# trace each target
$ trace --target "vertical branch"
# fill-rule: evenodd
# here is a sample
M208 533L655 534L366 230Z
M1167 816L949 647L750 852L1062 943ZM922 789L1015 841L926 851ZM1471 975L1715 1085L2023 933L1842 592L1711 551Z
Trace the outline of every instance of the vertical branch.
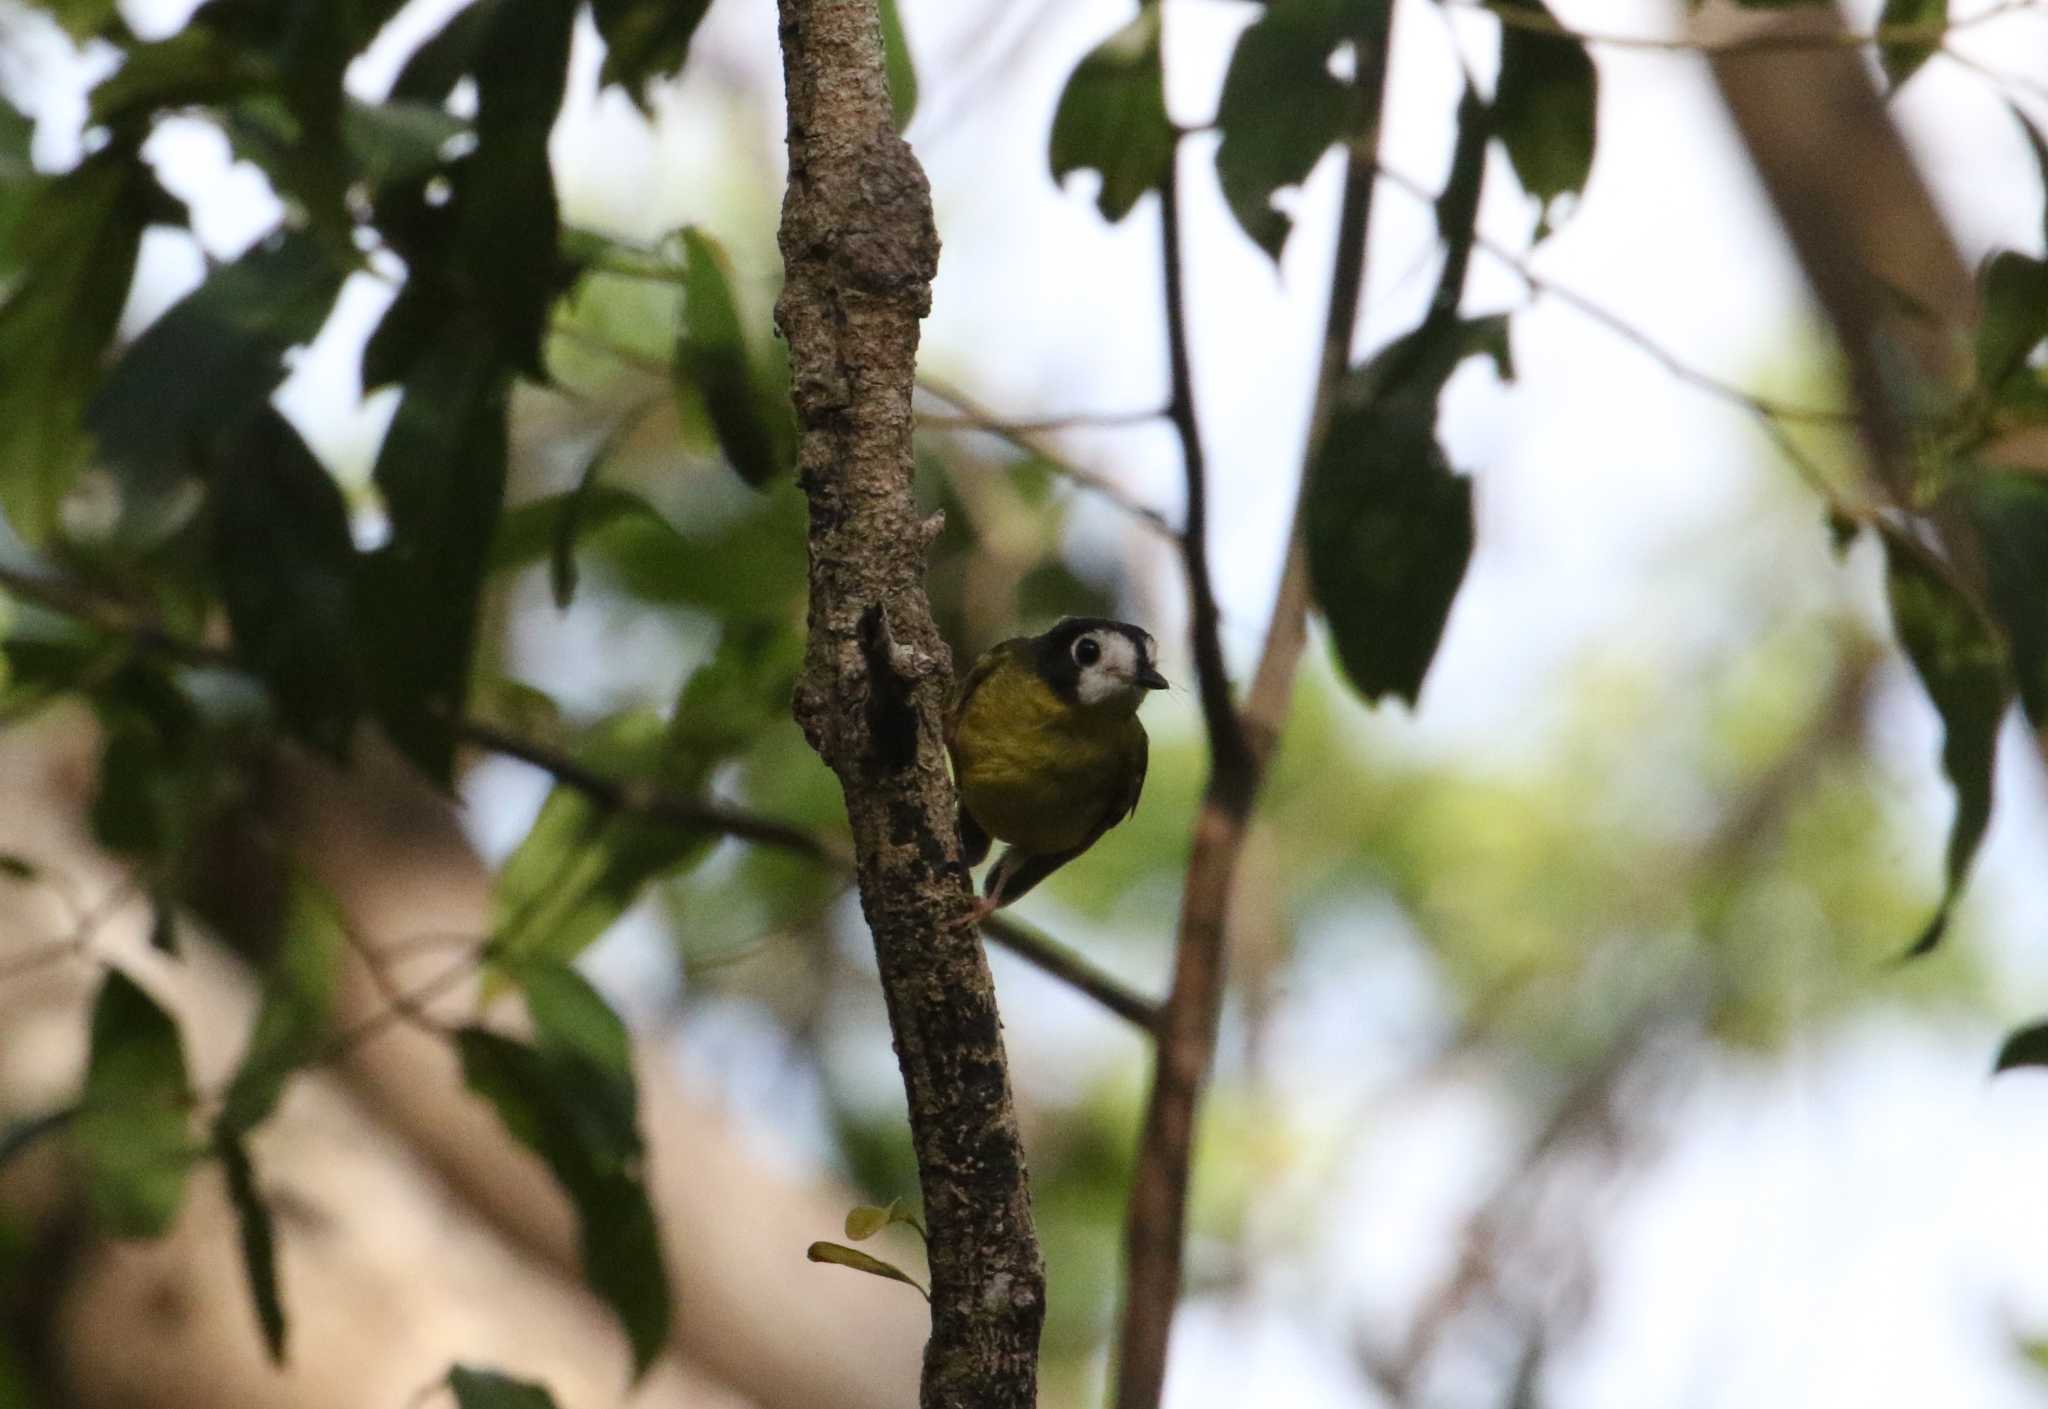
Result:
M1170 175L1162 194L1162 232L1172 393L1170 416L1181 438L1189 490L1184 555L1192 602L1193 650L1213 761L1196 827L1184 890L1172 988L1160 1023L1156 1068L1126 1219L1126 1279L1118 1361L1118 1409L1156 1409L1161 1397L1172 1320L1179 1293L1195 1118L1200 1091L1213 1057L1224 989L1226 925L1253 803L1286 712L1305 635L1307 577L1298 499L1283 577L1250 694L1242 715L1232 706L1222 666L1217 611L1207 566L1205 465L1192 398L1185 323L1177 176ZM1387 0L1359 5L1356 79L1366 122L1349 147L1324 341L1303 465L1314 462L1326 438L1337 389L1347 367L1360 299L1392 14Z
M1186 511L1180 542L1191 607L1190 635L1199 697L1212 754L1212 788L1223 782L1239 811L1248 808L1256 774L1233 702L1220 644L1220 617L1209 566L1207 539L1207 472L1193 389L1188 335L1180 216L1179 153L1177 148L1160 192L1163 282L1169 361L1170 390L1167 414L1181 445L1186 486Z
M956 801L940 735L951 664L923 590L924 554L939 523L921 518L911 497L914 360L938 252L927 183L918 162L893 130L876 0L778 0L788 108L789 181L779 239L787 275L776 318L792 352L793 394L803 434L798 479L809 500L809 644L794 711L809 740L841 781L851 823L863 910L872 931L906 1094L929 1231L932 1319L920 1400L925 1409L1021 1409L1034 1403L1037 1348L1044 1311L1043 1275L991 978L975 932L950 925L971 903L956 832Z

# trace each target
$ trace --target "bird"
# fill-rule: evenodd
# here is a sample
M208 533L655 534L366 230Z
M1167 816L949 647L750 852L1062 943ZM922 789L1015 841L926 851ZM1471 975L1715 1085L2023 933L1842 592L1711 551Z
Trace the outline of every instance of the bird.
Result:
M1170 683L1156 668L1153 636L1133 624L1101 618L1068 617L1038 636L1007 639L980 655L964 678L947 720L945 737L959 794L958 823L964 861L971 867L985 859L994 838L1008 843L984 880L984 896L958 924L975 926L1085 851L1137 808L1147 769L1149 740L1136 712L1146 696Z

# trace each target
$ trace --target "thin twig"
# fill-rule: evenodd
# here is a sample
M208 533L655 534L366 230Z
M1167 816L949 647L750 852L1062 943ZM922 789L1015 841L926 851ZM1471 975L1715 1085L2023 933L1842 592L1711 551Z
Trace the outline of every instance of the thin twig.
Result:
M919 412L920 425L935 429L979 430L1013 441L1017 437L1080 428L1118 428L1149 423L1166 416L1164 409L1148 408L1139 410L1059 413L1026 418L994 417L972 413L951 413Z
M647 376L665 381L673 380L676 371L672 363L565 322L558 322L549 328L549 334L596 354L605 356Z
M557 750L476 719L464 719L456 725L457 736L466 742L538 768L610 811L679 828L712 831L846 866L851 860L843 849L829 848L820 837L804 828L696 796L676 792L639 780L617 779L585 765Z
M1847 408L1816 407L1784 402L1757 394L1691 365L1627 319L1589 297L1538 272L1516 251L1483 235L1476 235L1473 244L1513 274L1536 296L1552 298L1643 352L1675 379L1746 411L1807 485L1825 501L1852 518L1864 518L1865 510L1844 500L1839 487L1830 483L1824 470L1787 430L1786 423L1813 425L1848 432L1857 424L1855 414ZM1422 183L1382 164L1378 169L1379 177L1412 197L1434 204L1437 196Z
M958 420L967 427L991 434L1041 461L1054 472L1097 495L1167 538L1178 540L1181 532L1160 511L1138 500L1115 481L1076 464L1050 449L1038 435L1043 428L1028 422L1017 422L1001 417L961 389L925 375L917 382L920 389L955 406L960 413ZM1115 423L1137 423L1165 416L1164 410L1124 413L1128 420ZM923 417L929 425L935 418Z
M2030 76L2004 72L1960 51L1951 45L1944 44L1932 53L1931 57L1943 59L1990 82L1996 87L2025 94L2038 100L2048 101L2048 84Z
M1638 327L1599 302L1537 271L1521 254L1500 242L1478 233L1473 244L1519 279L1533 294L1553 298L1638 348L1676 379L1779 421L1845 427L1855 425L1857 415L1848 408L1808 406L1780 401L1750 391L1689 364ZM1439 195L1422 182L1382 163L1377 165L1377 176L1415 199L1434 206Z
M56 882L61 873L51 869L38 878L72 912L71 922L63 935L0 959L0 981L15 978L69 958L90 959L93 942L101 928L141 892L142 881L132 874L125 875L97 901L84 907L63 897L66 890L75 896L67 878L63 889Z
M983 933L1042 971L1095 1000L1100 1005L1144 1031L1155 1031L1160 1015L1159 1005L1137 994L1103 972L1071 948L1033 930L1009 915L995 914L982 922Z
M2014 14L2043 12L2042 0L2003 0L1978 13L1946 22L1881 24L1865 32L1771 33L1712 38L1629 35L1581 29L1561 22L1545 10L1507 0L1445 0L1454 7L1492 14L1508 27L1604 47L1656 52L1720 55L1774 51L1920 45L1939 48L1950 35Z
M401 1021L413 1022L413 1015L424 1013L424 1006L473 976L491 939L490 935L475 938L463 956L419 984L401 992L397 1000L333 1035L313 1058L302 1065L306 1070L334 1064L349 1056L357 1048ZM440 1025L428 1019L429 1029L440 1032Z
M1183 262L1177 146L1174 159L1168 163L1160 199L1161 250L1170 377L1168 416L1182 447L1187 501L1184 530L1180 538L1191 607L1190 636L1200 702L1212 756L1212 787L1222 786L1236 808L1248 806L1255 772L1234 703L1220 644L1220 617L1208 560L1206 462L1192 383Z
M611 812L678 828L709 831L798 854L851 875L853 858L845 844L796 824L637 780L613 778L554 748L477 719L464 718L453 725L457 737L467 743L535 767ZM229 652L186 641L70 582L0 567L0 589L178 663L244 672L247 668ZM1013 921L984 927L990 937L1053 977L1068 982L1115 1014L1148 1031L1155 1027L1159 1005L1094 966L1073 950Z
M345 942L360 960L387 1007L408 1024L429 1035L444 1038L450 1035L451 1028L426 1011L411 995L401 988L387 967L387 955L371 944L353 925L344 920L339 926ZM475 956L473 944L469 958Z

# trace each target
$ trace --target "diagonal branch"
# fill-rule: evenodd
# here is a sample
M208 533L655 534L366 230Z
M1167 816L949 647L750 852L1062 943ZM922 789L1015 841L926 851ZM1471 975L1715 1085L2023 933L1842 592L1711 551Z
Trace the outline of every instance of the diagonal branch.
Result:
M1308 587L1299 498L1289 538L1286 568L1244 713L1229 703L1204 552L1205 482L1186 351L1179 243L1178 182L1170 177L1162 197L1174 420L1182 436L1188 479L1188 562L1198 668L1206 656L1220 679L1201 679L1211 736L1212 771L1196 826L1184 890L1172 988L1161 1020L1157 1063L1126 1216L1126 1284L1118 1355L1117 1409L1158 1409L1180 1283L1196 1111L1203 1082L1213 1059L1224 989L1226 927L1253 804L1288 706L1305 636ZM1322 352L1303 463L1304 469L1320 455L1349 357L1361 299L1392 7L1378 5L1353 37L1358 60L1354 80L1365 121L1349 147Z
M1725 37L1628 35L1579 29L1561 22L1544 9L1510 0L1449 0L1457 8L1477 10L1495 16L1504 26L1604 47L1662 52L1716 55L1903 45L1941 46L1949 36L2011 15L2044 12L2043 0L2001 0L1976 14L1932 23L1882 23L1867 31L1829 30L1823 31L1775 30Z
M694 795L658 787L641 780L615 778L558 749L476 718L464 718L453 725L458 740L539 769L608 811L682 829L708 831L791 852L850 875L855 861L844 843L793 823ZM70 582L0 566L0 590L125 641L135 648L185 665L240 672L245 668L231 652L180 638L145 618ZM1007 917L993 917L982 932L1039 969L1073 987L1114 1014L1149 1032L1157 1025L1159 1006L1065 945ZM73 951L68 943L53 959Z
M1179 538L1179 533L1163 513L1130 495L1121 485L1093 471L1072 463L1048 448L1040 436L1055 423L1009 420L999 416L965 391L925 375L919 382L920 388L958 408L959 414L954 418L922 417L923 422L943 428L968 428L994 435L1021 451L1034 456L1063 477L1101 497L1166 538ZM1167 414L1163 409L1122 413L1113 418L1098 417L1088 421L1063 420L1056 426L1091 425L1131 425L1156 420Z

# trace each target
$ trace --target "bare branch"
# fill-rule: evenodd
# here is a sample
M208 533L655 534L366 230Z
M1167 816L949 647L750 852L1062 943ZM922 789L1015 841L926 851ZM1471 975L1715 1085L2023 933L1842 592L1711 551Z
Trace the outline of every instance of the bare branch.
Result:
M1187 489L1186 519L1180 542L1190 598L1190 640L1197 678L1197 688L1212 755L1211 789L1223 788L1232 808L1248 810L1257 775L1232 698L1220 642L1220 617L1208 561L1206 461L1193 390L1184 282L1178 168L1179 151L1177 147L1160 194L1161 255L1170 374L1169 417L1181 445Z
M1010 915L996 914L982 921L982 932L1047 974L1069 985L1145 1032L1155 1032L1160 1018L1160 1005L1136 993L1098 968L1076 951L1028 927Z
M1166 410L1121 413L1114 419L1101 418L1088 422L1067 421L1057 424L1038 421L1014 421L1000 417L958 387L925 376L918 383L920 388L960 409L957 417L944 418L921 415L924 424L978 430L995 436L1043 462L1049 469L1098 495L1168 539L1179 539L1180 533L1163 513L1131 496L1120 484L1076 464L1047 447L1041 436L1044 431L1077 424L1116 425L1138 424L1166 416Z
M1159 1053L1126 1216L1126 1284L1118 1356L1117 1409L1158 1409L1180 1281L1196 1108L1213 1057L1224 989L1226 925L1252 807L1287 706L1304 639L1308 589L1298 499L1290 534L1285 574L1245 712L1241 716L1229 702L1227 681L1202 680L1212 746L1212 771L1198 818L1183 896L1173 984L1159 1027ZM1364 128L1350 142L1320 363L1303 466L1319 457L1349 358L1361 297L1392 8L1385 7L1354 36ZM1162 203L1176 427L1181 431L1189 482L1188 562L1198 665L1208 653L1221 675L1216 616L1202 555L1205 484L1186 355L1178 247L1177 181L1169 181Z
M995 435L1014 444L1022 437L1073 429L1098 428L1119 428L1145 424L1167 417L1166 408L1147 408L1123 411L1071 412L1023 418L1000 416L973 405L964 398L944 389L928 378L920 378L919 387L963 408L959 413L920 412L918 419L921 425L937 429L978 430Z
M1510 0L1447 0L1452 6L1491 14L1508 27L1604 47L1647 51L1713 55L1903 45L1943 47L1946 37L2015 14L2048 12L2041 0L2004 0L1974 14L1940 23L1884 23L1866 31L1768 31L1728 37L1628 35L1579 29L1561 22L1546 11Z
M805 856L851 875L854 857L843 843L795 824L701 797L654 786L642 780L618 779L584 764L563 751L480 720L465 717L454 725L456 736L467 743L535 767L611 812L684 829L709 831ZM238 671L244 669L231 653L183 640L69 582L0 567L0 586L17 596L183 664ZM1117 1015L1148 1031L1155 1026L1159 1006L1093 965L1074 950L1007 918L983 927L988 936L1047 973L1070 984ZM466 936L427 935L419 938L440 947L469 942ZM67 939L62 952L38 957L38 962L52 961L78 948ZM24 968L37 967L23 958L12 962ZM12 971L12 966L0 966L0 977Z

